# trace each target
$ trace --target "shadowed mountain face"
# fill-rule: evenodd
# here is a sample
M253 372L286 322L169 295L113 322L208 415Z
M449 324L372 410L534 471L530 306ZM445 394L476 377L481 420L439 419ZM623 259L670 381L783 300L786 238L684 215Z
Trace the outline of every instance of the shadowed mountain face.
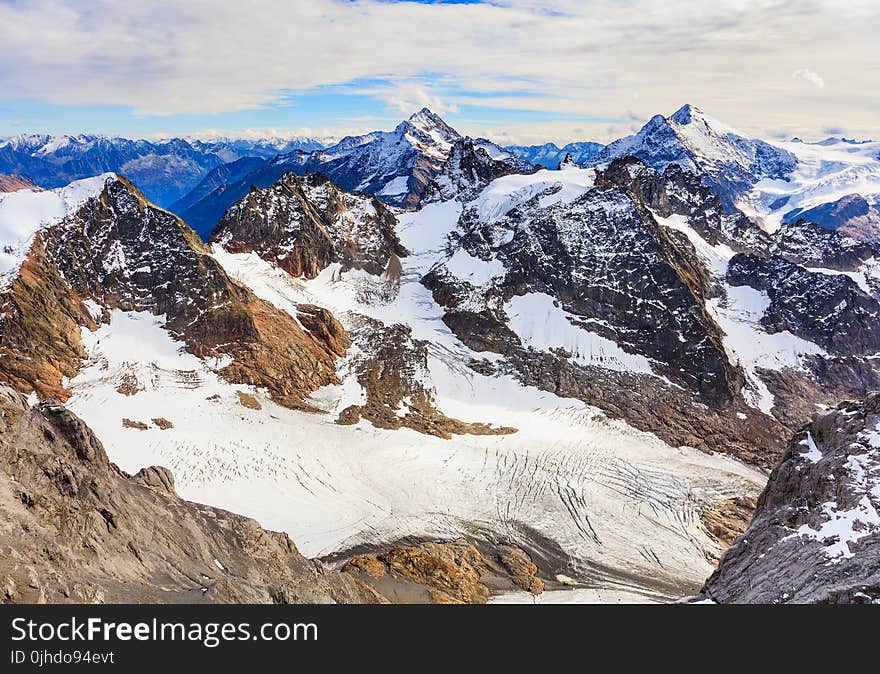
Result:
M253 141L230 139L218 139L210 141L176 138L156 141L97 135L58 136L30 134L0 141L0 173L16 173L24 175L42 188L61 187L73 181L109 172L119 173L133 181L152 202L166 207L191 191L213 169L245 157L270 158L280 153L303 149L309 151L322 147L319 143L306 139L269 139Z
M860 238L876 241L880 239L880 200L870 201L859 194L850 194L836 201L805 209L797 208L790 211L784 216L783 222L788 223L796 222L801 220L815 223L825 228L835 230L841 229Z
M560 164L568 155L576 164L585 164L605 147L601 144L593 142L572 142L560 147L553 143L548 143L541 145L519 146L507 146L506 150L517 157L534 165L540 165L549 169L558 169Z

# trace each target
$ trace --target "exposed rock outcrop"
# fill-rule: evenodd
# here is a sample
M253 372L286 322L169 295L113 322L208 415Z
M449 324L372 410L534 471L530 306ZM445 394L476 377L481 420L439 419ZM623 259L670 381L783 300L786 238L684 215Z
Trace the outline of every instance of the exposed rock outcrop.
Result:
M253 188L247 196L229 209L220 221L210 239L233 253L256 252L263 258L276 264L293 276L313 278L331 263L339 262L343 270L362 269L372 274L382 274L393 257L407 254L395 235L396 218L376 197L343 191L319 173L300 176L288 172L276 183L265 189Z
M0 192L11 192L23 189L40 189L33 181L26 177L18 174L0 174Z
M880 394L874 394L861 403L850 402L820 414L794 438L758 500L756 512L748 528L722 557L718 567L703 587L701 595L719 603L880 603L880 418Z
M486 150L478 146L470 139L460 139L455 142L441 173L434 178L426 187L422 199L423 203L453 199L465 202L475 197L479 191L496 178L517 172L516 167L510 163L492 159Z
M375 320L363 317L358 320L359 326L353 330L354 341L359 348L352 365L365 396L364 404L350 406L342 410L337 420L339 424L353 424L363 418L380 428L395 429L406 427L423 433L449 439L455 434L498 435L516 432L515 428L491 426L485 423L461 421L447 416L436 407L427 369L427 343L413 338L409 327L399 324L387 326Z
M786 330L818 345L836 355L866 356L880 352L880 302L860 289L853 279L845 275L813 272L777 256L764 258L752 255L738 254L731 259L727 271L727 281L734 286L746 285L766 293L771 301L761 320L771 334Z
M514 585L533 594L540 594L544 588L543 582L537 576L538 568L524 551L514 546L504 545L481 551L465 538L453 541L441 542L430 541L396 547L386 552L356 556L345 564L344 571L353 574L402 603L453 603L484 604L490 595L491 575L502 575Z
M0 600L15 603L200 603L207 602L230 603L371 603L384 601L375 591L348 574L332 572L301 555L286 535L264 530L255 521L222 510L181 500L175 493L172 475L165 468L147 468L130 477L110 462L100 442L80 419L52 400L29 409L23 397L6 387L0 389Z

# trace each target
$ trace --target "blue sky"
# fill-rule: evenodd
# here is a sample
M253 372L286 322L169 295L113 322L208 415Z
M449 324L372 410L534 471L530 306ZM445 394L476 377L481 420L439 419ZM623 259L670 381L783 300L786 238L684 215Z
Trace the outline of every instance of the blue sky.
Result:
M26 132L98 132L137 136L196 134L336 136L390 127L425 104L463 132L507 142L610 140L633 131L655 113L669 114L688 101L741 130L764 136L824 137L831 128L854 137L880 137L880 74L875 43L880 24L880 5L872 0L715 0L711 3L640 0L494 0L490 2L422 2L391 0L312 0L308 2L205 0L121 3L110 0L0 0L0 44L4 44L4 67L0 69L0 136Z

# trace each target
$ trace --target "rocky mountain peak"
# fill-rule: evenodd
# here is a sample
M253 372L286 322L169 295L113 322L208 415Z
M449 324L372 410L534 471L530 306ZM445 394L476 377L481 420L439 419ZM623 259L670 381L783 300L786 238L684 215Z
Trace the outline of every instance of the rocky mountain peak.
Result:
M462 136L441 118L427 108L423 108L399 124L395 130L397 134L420 150L426 153L444 155L448 154L451 144Z
M693 123L701 123L719 128L724 128L723 124L709 117L699 108L689 103L686 103L669 117L668 121L672 122L679 125L687 125Z
M688 124L692 122L694 115L700 116L702 115L702 111L688 103L686 103L674 113L670 117L671 120L679 124Z
M67 399L64 379L76 375L83 358L81 328L93 330L115 311L143 312L164 317L164 328L194 355L227 362L220 373L230 381L266 387L282 405L300 406L304 397L318 387L336 381L334 361L349 344L344 331L328 311L306 308L302 321L271 306L228 276L194 231L174 215L150 203L129 181L109 173L101 177L99 185L59 217L43 222L35 234L17 276L0 295L0 353L0 380L24 392Z
M687 170L700 175L703 182L719 196L728 210L732 210L737 202L755 183L764 178L781 178L792 172L797 164L796 157L787 151L755 138L751 138L708 116L695 106L687 104L668 117L657 115L647 122L638 133L611 143L593 158L592 165L604 165L616 158L634 155L653 168L661 171L671 164L676 164Z
M308 174L304 176L289 173L267 188L252 188L248 195L225 213L210 240L232 253L257 252L262 258L274 263L292 275L313 278L331 263L340 263L342 270L361 269L373 274L382 274L393 259L406 254L395 233L396 219L389 209L373 196L345 192L321 174Z
M473 198L487 185L496 178L516 172L514 165L509 162L493 159L485 149L476 145L472 139L458 139L454 143L441 173L427 186L422 200L426 202L454 199L465 201Z

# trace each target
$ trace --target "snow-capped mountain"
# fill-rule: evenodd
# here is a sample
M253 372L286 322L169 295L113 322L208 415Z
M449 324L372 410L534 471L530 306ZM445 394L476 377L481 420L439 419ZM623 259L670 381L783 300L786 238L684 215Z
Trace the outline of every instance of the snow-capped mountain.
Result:
M175 216L149 203L129 181L114 174L106 174L46 192L22 191L0 195L0 245L5 253L0 301L0 347L5 355L0 362L0 380L28 393L65 400L70 394L65 381L79 370L84 355L80 329L92 330L112 312L149 312L194 357L213 358L218 374L231 382L263 385L279 400L293 406L318 387L336 382L334 360L348 345L343 331L326 311L308 306L295 316L277 311L228 276L210 255L193 230ZM136 392L140 375L129 371L126 387Z
M831 138L813 144L798 140L769 142L749 137L710 117L694 106L686 105L669 117L655 116L636 134L611 143L588 161L587 165L602 166L614 158L635 156L659 171L672 163L696 174L721 197L727 209L740 209L769 232L775 231L781 224L802 219L830 229L842 228L856 238L880 241L880 142L858 142L841 138Z
M570 156L575 163L585 164L594 156L606 146L599 143L591 142L571 142L561 148L553 143L546 143L542 145L518 146L508 146L504 148L517 157L534 165L539 165L551 169L556 169L566 156Z
M312 154L305 163L309 169L319 170L345 189L374 194L401 205L415 205L428 180L441 169L454 141L461 136L430 110L424 108L401 123L391 132L374 132L364 136L344 138L337 144Z
M428 182L441 171L455 141L463 137L436 114L425 108L400 123L393 131L377 131L359 136L349 136L326 148L309 153L298 150L292 153L279 155L235 180L224 181L217 173L209 174L201 184L172 207L206 239L227 207L246 195L252 185L264 188L274 183L285 173L320 172L345 189L375 195L386 203L407 208L416 207ZM530 171L532 166L487 139L473 139L474 143L496 160L508 163L517 171Z
M603 165L615 158L635 156L654 169L662 170L672 162L701 176L704 182L715 190L728 207L732 207L754 184L763 179L783 179L796 168L796 157L791 153L761 140L747 137L723 123L710 117L694 106L687 104L669 117L655 115L637 134L612 142L590 160L591 165Z
M783 223L803 219L831 229L842 229L857 237L875 241L880 239L880 141L856 142L840 138L831 138L815 143L808 143L795 139L778 145L797 158L797 167L781 179L764 179L756 183L740 202L740 207L754 219L771 231Z
M237 138L230 136L201 136L185 138L192 146L207 154L214 154L226 163L249 157L271 158L279 154L284 154L299 150L309 152L323 148L324 144L318 140L301 136L284 137L280 136L271 136L256 138Z
M283 139L249 140L219 138L208 140L173 138L158 140L131 139L113 136L93 135L60 136L29 134L0 141L0 173L17 173L25 176L41 187L52 188L63 186L74 180L92 177L107 172L116 172L129 178L153 201L162 206L168 206L196 186L211 169L243 157L255 156L264 158L299 148L316 149L321 144L308 139Z

